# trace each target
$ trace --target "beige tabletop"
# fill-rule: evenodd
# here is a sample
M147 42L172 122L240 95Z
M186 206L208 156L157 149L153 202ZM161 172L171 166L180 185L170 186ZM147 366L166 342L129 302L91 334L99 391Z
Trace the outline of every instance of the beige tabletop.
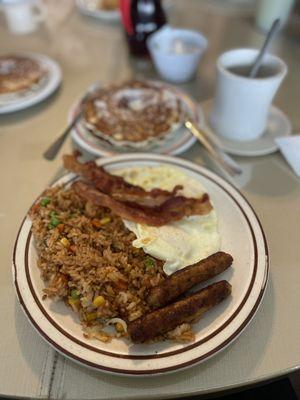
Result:
M104 83L131 77L157 77L148 62L130 60L120 27L82 16L72 6L72 1L51 2L61 6L51 10L51 17L38 32L25 36L15 36L8 33L4 21L0 19L0 49L3 54L16 50L35 51L49 55L60 64L63 72L62 87L46 101L27 110L0 117L0 160L1 182L0 211L1 235L0 299L1 330L0 341L0 395L33 398L74 399L132 399L177 397L218 391L241 386L288 373L299 368L300 362L300 263L299 227L300 223L300 179L296 177L279 153L256 158L234 157L243 166L243 176L234 182L252 204L262 222L268 240L271 256L270 277L264 300L254 319L238 339L224 351L203 364L170 375L152 378L126 378L97 373L80 366L58 354L31 327L19 305L14 291L11 269L12 249L19 225L33 199L54 179L62 173L61 159L49 163L42 158L43 151L65 126L69 107L91 82L98 80ZM263 36L256 29L246 7L240 10L224 9L220 1L175 1L170 11L170 18L174 24L201 30L208 37L209 47L201 64L195 82L180 86L201 102L213 96L216 57L225 49L244 46L260 46ZM300 42L283 33L275 40L274 51L288 63L289 73L275 101L291 120L295 132L300 131L299 92ZM191 149L182 156L218 171L198 144ZM71 150L71 141L67 141L62 152Z

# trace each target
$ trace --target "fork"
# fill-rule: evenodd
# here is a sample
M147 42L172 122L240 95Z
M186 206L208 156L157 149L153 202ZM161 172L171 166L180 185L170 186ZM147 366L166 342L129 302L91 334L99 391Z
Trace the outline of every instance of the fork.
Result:
M97 88L101 87L100 86L99 82L95 82L89 86L87 90L85 95L81 98L75 118L74 118L63 132L48 148L43 154L44 158L50 161L54 160L63 144L71 131L76 125L82 117L84 112L86 103L93 94Z

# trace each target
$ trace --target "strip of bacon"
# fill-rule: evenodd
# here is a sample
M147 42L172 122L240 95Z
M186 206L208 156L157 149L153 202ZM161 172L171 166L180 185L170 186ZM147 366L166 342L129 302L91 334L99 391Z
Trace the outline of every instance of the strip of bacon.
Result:
M64 167L78 175L83 177L103 193L108 195L116 200L124 202L131 202L152 206L160 205L167 200L175 196L178 191L183 187L177 184L171 192L157 188L150 191L147 191L140 187L126 182L122 177L111 175L93 161L87 162L83 164L78 161L79 152L76 152L71 155L64 155L63 157Z
M170 198L160 205L152 207L147 206L130 202L122 202L118 201L106 194L99 191L89 184L82 181L77 181L72 184L72 187L80 197L87 201L91 201L93 204L108 208L122 218L135 222L152 226L161 226L181 219L186 216L195 215L203 215L209 213L212 208L208 194L204 194L201 198L197 199L193 198L186 198L182 196L175 196Z

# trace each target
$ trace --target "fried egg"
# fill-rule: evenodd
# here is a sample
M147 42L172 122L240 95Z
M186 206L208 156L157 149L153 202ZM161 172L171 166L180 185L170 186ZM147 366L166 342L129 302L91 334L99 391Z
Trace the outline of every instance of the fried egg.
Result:
M176 271L201 260L216 252L220 249L220 237L218 229L218 220L216 212L213 208L210 213L202 216L196 215L187 217L160 227L155 227L126 220L124 220L125 226L135 234L136 238L131 244L137 248L142 248L144 252L158 259L165 261L163 268L166 274L170 275ZM159 188L171 191L175 185L182 185L184 189L177 193L189 197L200 197L206 191L201 184L196 180L190 177L181 170L164 165L160 166L131 168L130 170L119 170L117 174L123 176L128 182L142 187L147 190L155 188Z

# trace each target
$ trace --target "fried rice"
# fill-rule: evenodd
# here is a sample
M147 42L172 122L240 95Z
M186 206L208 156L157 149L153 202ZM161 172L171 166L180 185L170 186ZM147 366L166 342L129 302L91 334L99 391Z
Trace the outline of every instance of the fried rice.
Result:
M58 186L46 190L38 201L31 209L29 214L32 220L32 230L38 255L37 265L41 272L41 277L45 283L44 298L50 298L55 301L62 300L78 314L83 330L84 337L95 338L108 343L112 338L127 337L127 323L136 319L150 311L146 301L147 292L166 278L162 268L163 262L148 255L142 250L132 246L135 235L126 228L121 218L115 215L108 209L101 207L96 207L88 202L84 202L72 189ZM194 341L194 336L190 324L182 324L156 340L170 339L177 341ZM114 327L113 331L108 329L109 324Z

